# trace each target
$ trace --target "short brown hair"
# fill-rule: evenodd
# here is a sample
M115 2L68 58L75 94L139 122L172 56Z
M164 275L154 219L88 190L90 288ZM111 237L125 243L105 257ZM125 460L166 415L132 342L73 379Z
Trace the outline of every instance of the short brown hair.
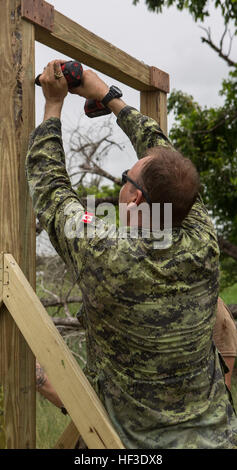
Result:
M200 188L200 182L199 175L196 168L190 159L186 158L179 152L169 147L164 147L158 146L147 150L145 156L154 157L145 163L141 171L141 183L147 192L152 203L161 203L161 217L163 213L164 203L172 203L172 226L179 226L187 215L196 199Z

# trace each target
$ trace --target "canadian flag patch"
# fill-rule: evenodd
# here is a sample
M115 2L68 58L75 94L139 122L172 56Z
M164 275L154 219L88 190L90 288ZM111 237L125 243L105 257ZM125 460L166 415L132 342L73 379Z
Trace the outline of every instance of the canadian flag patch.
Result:
M86 223L91 223L93 219L93 213L90 213L86 211L83 216L82 219L83 222Z

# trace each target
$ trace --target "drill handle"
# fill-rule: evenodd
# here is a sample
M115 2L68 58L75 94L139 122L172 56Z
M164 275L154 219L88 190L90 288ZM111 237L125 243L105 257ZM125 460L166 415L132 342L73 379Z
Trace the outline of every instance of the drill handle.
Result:
M67 81L69 90L71 88L72 88L76 87L80 85L83 73L83 68L80 62L74 61L68 61L66 62L61 64L61 69L63 74ZM35 82L36 85L41 86L39 79L41 75L41 74L36 77Z
M81 63L74 61L69 61L62 64L61 65L62 72L66 79L68 84L68 88L71 89L80 85L83 74L83 69ZM111 110L107 107L103 106L103 104L97 100L86 100L84 109L87 116L91 118L102 116L111 113ZM39 79L41 75L40 73L35 79L35 85L41 86Z

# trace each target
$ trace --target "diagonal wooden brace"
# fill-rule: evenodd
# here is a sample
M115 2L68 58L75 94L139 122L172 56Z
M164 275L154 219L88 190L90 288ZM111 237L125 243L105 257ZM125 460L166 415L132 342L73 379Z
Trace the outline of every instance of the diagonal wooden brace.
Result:
M9 273L9 280L3 288L3 301L34 354L46 371L50 381L54 387L77 428L88 448L97 449L120 449L124 448L122 443L112 426L107 413L89 382L69 350L40 301L13 257L9 254L4 254L4 270Z

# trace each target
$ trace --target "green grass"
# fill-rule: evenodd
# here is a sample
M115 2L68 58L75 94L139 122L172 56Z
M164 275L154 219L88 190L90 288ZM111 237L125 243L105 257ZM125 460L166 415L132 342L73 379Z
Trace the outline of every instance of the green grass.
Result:
M58 439L63 432L70 421L70 417L63 415L60 409L56 407L37 393L36 410L36 449L53 449Z
M220 295L223 300L226 304L237 304L237 283L233 285L224 289L220 292Z
M36 411L36 448L41 449L52 449L70 421L70 417L63 415L60 409L56 407L38 393L37 392ZM85 346L85 341L83 332L73 332L64 339L67 345L71 351L79 365L83 368L85 364L86 355ZM79 341L79 335L81 335L81 341ZM70 305L70 312L72 315L71 307Z

